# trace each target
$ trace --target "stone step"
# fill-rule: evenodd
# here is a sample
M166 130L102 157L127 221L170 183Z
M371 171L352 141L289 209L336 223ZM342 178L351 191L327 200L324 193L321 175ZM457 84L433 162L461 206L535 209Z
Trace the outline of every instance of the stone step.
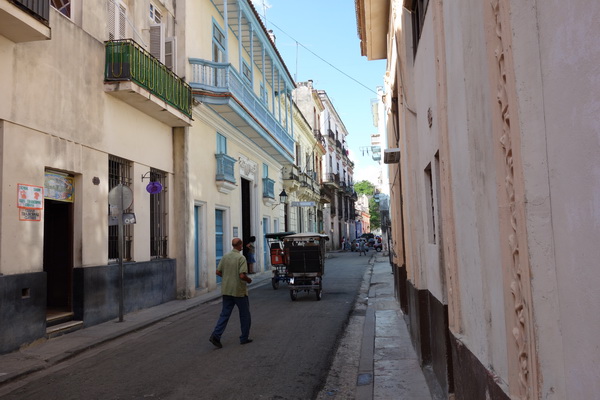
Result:
M74 314L73 312L48 311L46 319L46 326L49 327L73 320Z
M59 324L48 327L46 331L46 336L48 339L60 336L69 333L76 331L83 328L83 321L70 321L64 322Z

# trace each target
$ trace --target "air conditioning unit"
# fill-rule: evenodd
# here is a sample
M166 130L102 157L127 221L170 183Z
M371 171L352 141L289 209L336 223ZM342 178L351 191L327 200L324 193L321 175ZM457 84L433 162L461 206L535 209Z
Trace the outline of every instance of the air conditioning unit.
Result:
M392 148L388 149L384 149L384 163L386 164L390 164L399 163L400 159L400 149L398 148Z

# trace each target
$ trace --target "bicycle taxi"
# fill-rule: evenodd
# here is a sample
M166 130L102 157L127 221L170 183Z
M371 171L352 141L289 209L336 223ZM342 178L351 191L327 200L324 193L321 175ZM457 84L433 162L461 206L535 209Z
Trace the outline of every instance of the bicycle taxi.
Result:
M275 233L269 233L265 234L270 251L270 253L273 276L271 280L273 289L278 290L280 282L288 283L290 278L288 275L287 266L287 261L285 256L283 238L295 234L295 232L279 232Z
M297 298L298 292L303 291L309 292L314 289L317 300L321 300L322 294L322 278L324 274L325 258L325 244L329 239L328 235L310 232L287 235L283 238L284 257L287 268L288 284L290 292L290 297L294 302Z

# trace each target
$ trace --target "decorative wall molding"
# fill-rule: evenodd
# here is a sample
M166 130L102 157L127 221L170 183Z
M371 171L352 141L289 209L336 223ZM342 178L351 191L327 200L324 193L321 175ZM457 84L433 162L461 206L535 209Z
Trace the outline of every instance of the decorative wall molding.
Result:
M507 308L512 308L512 314L507 315L508 330L514 339L509 345L509 367L518 369L518 387L511 386L510 390L512 398L527 399L537 398L536 367L536 358L534 340L530 275L530 268L527 255L523 201L517 196L518 186L522 184L522 174L519 149L517 143L520 143L519 130L516 115L510 115L516 107L516 92L512 62L509 0L490 0L493 29L493 43L489 43L494 53L494 76L496 88L497 111L494 115L494 126L498 140L497 150L502 166L498 173L504 175L499 177L504 194L499 191L501 221L509 221L501 226L502 253L508 253L503 258L507 286L505 290Z
M258 168L258 164L247 157L241 154L238 159L239 163L240 176L251 181L256 181L256 175Z

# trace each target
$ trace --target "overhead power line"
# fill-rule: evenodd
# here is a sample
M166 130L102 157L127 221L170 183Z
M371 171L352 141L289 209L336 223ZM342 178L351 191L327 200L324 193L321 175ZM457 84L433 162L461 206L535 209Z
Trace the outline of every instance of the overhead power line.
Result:
M297 40L275 24L271 20L269 23L291 39L296 42L297 45L301 46L316 57L334 69L348 78L352 80L366 89L377 95L378 93L361 82L340 69L331 63L320 56L303 44Z

